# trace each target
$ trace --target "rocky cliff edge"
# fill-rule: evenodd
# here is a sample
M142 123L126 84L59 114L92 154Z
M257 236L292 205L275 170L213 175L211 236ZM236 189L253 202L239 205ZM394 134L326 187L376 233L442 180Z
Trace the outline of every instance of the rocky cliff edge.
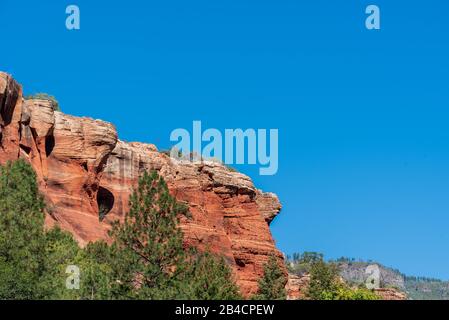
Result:
M250 178L215 162L187 163L176 163L151 144L129 143L119 140L115 127L111 124L103 121L71 116L55 110L48 100L27 100L23 98L21 86L8 74L0 72L0 165L10 160L26 159L33 167L36 172L40 189L48 205L46 221L47 227L57 224L74 235L81 245L100 239L107 239L107 232L112 221L122 218L128 209L128 198L144 170L157 170L166 180L173 196L189 205L193 218L182 220L181 227L184 231L186 244L209 249L224 256L233 269L239 286L246 297L257 291L257 281L263 273L263 266L271 254L278 257L280 266L284 267L282 254L277 250L269 229L270 222L281 211L281 205L276 195L256 189Z

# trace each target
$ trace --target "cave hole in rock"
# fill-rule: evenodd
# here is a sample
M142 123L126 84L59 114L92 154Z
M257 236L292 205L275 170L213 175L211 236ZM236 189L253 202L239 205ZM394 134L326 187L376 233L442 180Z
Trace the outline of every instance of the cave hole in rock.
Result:
M241 259L237 258L236 257L235 261L238 267L242 267L242 268L246 266L245 262Z
M100 186L98 190L97 197L97 202L99 210L99 221L103 221L105 217L112 209L114 205L114 201L115 201L113 194L108 190L107 189Z
M46 155L48 158L51 154L55 146L55 139L53 135L48 135L45 140L45 145Z

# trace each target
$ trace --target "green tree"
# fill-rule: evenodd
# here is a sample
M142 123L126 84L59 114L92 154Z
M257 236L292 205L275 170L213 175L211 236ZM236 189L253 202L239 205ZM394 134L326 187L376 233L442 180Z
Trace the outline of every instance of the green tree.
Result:
M88 244L84 249L80 248L71 234L63 231L57 227L44 232L44 202L38 191L35 175L30 165L20 160L0 168L0 299L184 299L240 299L231 270L223 258L217 257L207 252L203 253L183 247L183 235L178 226L180 215L188 215L187 207L177 202L169 193L165 181L155 173L145 173L139 181L139 186L130 199L130 210L123 223L114 223L111 233L114 241L111 246L102 241ZM71 290L66 287L67 269L70 265L77 266L80 271L80 290Z
M42 198L39 194L34 171L26 162L20 160L15 162L8 162L5 166L0 168L0 299L40 299L46 296L45 288L40 281L45 270L45 259L44 210L44 203Z
M138 186L130 198L130 209L123 222L114 223L111 233L114 242L111 248L114 256L112 260L113 286L113 296L122 299L236 299L240 297L232 277L232 273L224 260L207 253L199 253L195 250L189 250L183 246L183 232L178 228L180 216L189 216L188 207L178 202L170 195L166 182L155 172L150 173L145 172L139 180Z
M351 288L340 279L337 265L333 263L327 263L323 260L317 260L312 265L310 274L311 278L307 294L308 298L315 300L376 300L380 298L373 292L364 288Z
M196 250L191 250L188 267L185 271L185 275L182 282L185 287L182 291L185 292L185 299L200 300L237 300L242 299L239 290L234 281L232 271L223 257L219 257L214 255L209 252L199 252Z
M312 252L304 252L301 256L300 261L304 263L312 264L323 260L323 255L322 253Z
M117 254L114 269L119 281L119 285L115 292L122 297L145 299L175 299L179 293L181 274L185 266L186 257L183 246L183 235L178 226L180 215L187 215L188 211L186 206L177 202L169 193L166 183L156 172L149 173L145 172L139 180L137 190L130 196L130 209L123 223L115 222L111 234L114 240L114 250Z
M78 260L80 271L80 289L76 292L78 295L77 299L88 300L107 300L116 298L114 291L116 284L116 278L113 271L114 254L110 246L105 241L98 241L93 243L89 243L81 252Z
M314 300L322 300L334 292L338 289L338 269L336 265L332 263L327 263L321 259L321 260L316 261L312 264L310 272L310 283L309 288L307 293L308 297Z
M293 253L293 256L287 258L287 267L290 272L297 275L302 275L310 273L311 268L314 263L323 260L323 254L315 252L306 252L302 253Z
M258 294L253 298L260 300L286 300L286 294L285 285L287 280L285 275L279 266L278 262L275 256L270 256L269 260L264 266L264 273L263 277L259 281L259 289Z
M0 299L34 299L86 299L91 297L103 299L106 295L96 293L104 291L104 287L108 288L102 281L107 273L98 250L92 250L103 245L99 244L88 245L85 250L80 249L70 233L63 231L56 227L46 232L44 230L44 202L38 191L35 173L30 165L21 159L0 168ZM86 279L79 290L67 290L66 285L66 268L70 265L79 266L84 273L81 279ZM92 289L98 282L102 285L101 289L95 290L92 296Z
M90 243L83 249L81 249L70 233L62 231L57 226L46 233L46 275L43 280L49 288L49 298L53 299L76 300L106 300L112 298L112 286L113 282L111 264L111 252L109 247L105 242L101 241ZM69 289L66 285L66 281L69 275L66 273L69 266L75 266L79 268L80 274L80 285L79 289Z
M43 278L41 280L42 285L45 286L46 290L48 293L46 298L53 299L78 299L78 291L74 290L68 290L66 287L66 280L68 276L66 272L68 265L79 265L81 250L71 234L62 230L58 227L55 227L45 233L45 250L43 253L45 256L45 262L44 266L45 270Z

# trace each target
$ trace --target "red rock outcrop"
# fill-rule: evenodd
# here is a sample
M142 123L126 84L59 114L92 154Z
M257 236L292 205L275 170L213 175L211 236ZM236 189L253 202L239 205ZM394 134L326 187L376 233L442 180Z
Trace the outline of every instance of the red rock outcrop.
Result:
M186 244L207 248L224 256L233 268L242 293L247 296L257 291L257 280L263 273L263 266L270 255L275 254L283 267L283 256L276 248L268 226L282 207L276 195L259 191L247 176L230 170L221 164L205 161L198 163L182 161L178 162L159 152L155 146L141 143L128 143L118 140L114 126L104 121L69 116L55 110L50 102L45 100L23 100L21 87L7 74L0 72L0 164L20 158L27 159L36 171L40 188L48 204L47 226L57 224L71 233L82 244L100 239L107 239L107 231L112 221L122 218L128 207L128 199L143 170L157 170L166 180L172 193L178 200L188 203L192 215L192 219L183 219L181 226L185 234ZM104 219L99 218L100 209L105 215Z

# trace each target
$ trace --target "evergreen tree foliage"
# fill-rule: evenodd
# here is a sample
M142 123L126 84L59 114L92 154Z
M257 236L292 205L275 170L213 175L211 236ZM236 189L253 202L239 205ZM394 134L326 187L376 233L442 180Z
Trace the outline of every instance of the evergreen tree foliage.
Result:
M216 257L209 253L199 253L195 250L190 250L183 245L183 232L178 228L180 216L189 216L188 207L178 202L171 196L164 180L156 172L146 173L139 180L137 190L130 196L130 210L123 223L114 224L111 234L114 241L112 248L116 257L113 261L113 268L115 276L118 281L114 291L117 296L133 299L239 299L240 295L232 277L232 272L224 259Z
M66 272L68 266L73 265L79 265L79 258L82 251L70 233L62 231L59 227L54 227L54 228L45 233L45 249L44 254L45 264L44 266L45 270L43 278L40 282L45 286L47 294L44 298L49 299L63 299L65 300L78 298L78 290L68 290L66 286L66 280L68 276Z
M93 243L89 243L80 253L78 260L81 273L80 285L80 289L76 291L77 299L86 300L103 300L118 299L123 298L114 292L117 286L116 278L113 269L114 253L109 245L103 241L98 241Z
M334 292L337 290L338 276L338 270L335 264L329 264L321 259L313 263L311 267L310 274L311 278L309 287L308 292L308 297L314 300L322 300L325 293Z
M45 269L45 237L43 229L44 223L44 203L42 198L39 194L34 172L28 164L21 160L14 163L10 162L0 169L0 299L38 299L43 298L45 294L40 281Z
M232 271L223 257L218 257L207 251L203 253L191 249L188 267L185 271L185 275L183 281L185 288L181 291L185 292L185 299L194 300L237 300L242 299L239 290L234 281Z
M259 281L259 289L258 294L253 298L260 300L286 300L286 294L285 285L287 281L285 274L282 271L279 265L275 256L270 256L268 261L264 267L264 273L263 277Z
M123 223L115 223L111 232L120 260L116 266L120 275L121 293L126 294L131 298L146 299L175 299L178 291L180 277L179 276L184 267L183 235L178 226L179 215L186 215L188 211L186 206L178 203L169 193L166 183L156 172L149 173L145 172L139 181L137 189L130 197L130 210Z
M114 224L111 231L112 245L100 241L88 244L85 248L80 248L72 235L56 227L45 232L44 227L44 202L38 191L35 175L30 165L20 160L0 168L0 299L71 299L94 300L119 299L241 299L240 295L234 281L232 271L224 259L207 252L202 253L192 248L185 248L183 244L183 234L179 227L179 216L189 215L186 205L177 202L170 194L165 181L156 173L145 173L139 180L138 187L130 198L130 209L123 222ZM70 274L67 273L67 266L76 266L79 270L79 289L68 288L66 282Z

